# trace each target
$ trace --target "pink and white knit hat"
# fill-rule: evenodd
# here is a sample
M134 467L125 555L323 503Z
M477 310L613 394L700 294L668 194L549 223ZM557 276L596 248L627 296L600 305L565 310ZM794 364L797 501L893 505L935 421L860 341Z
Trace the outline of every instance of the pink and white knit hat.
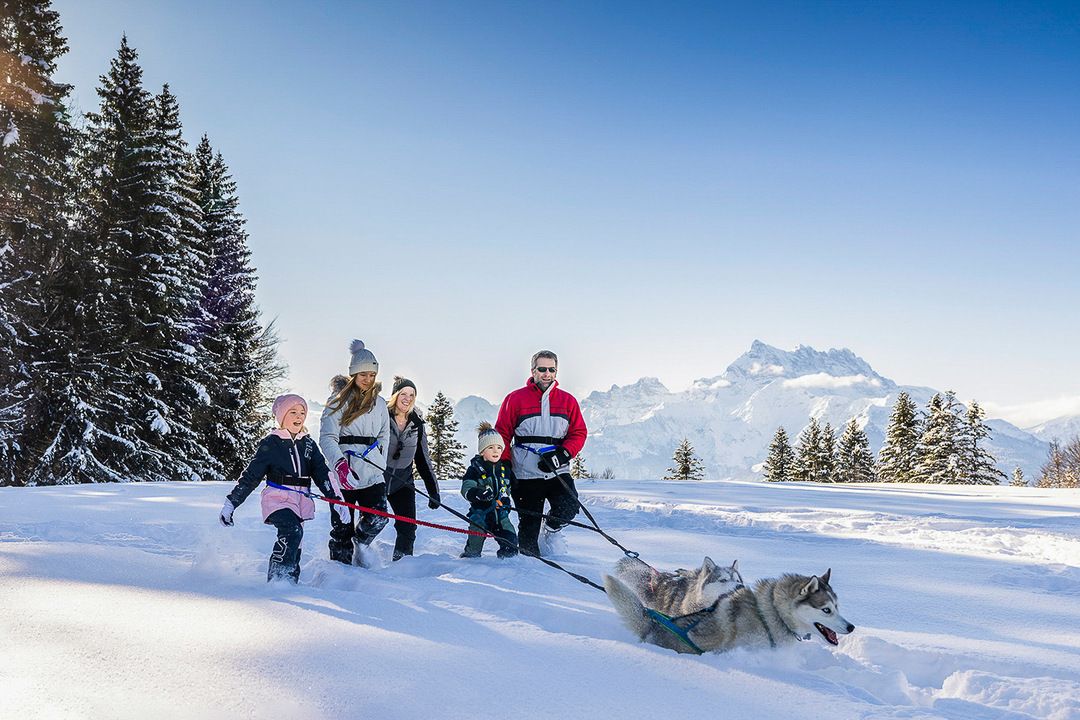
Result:
M278 427L282 426L286 414L293 406L301 405L307 413L308 406L304 398L295 394L285 394L277 397L274 401L272 408Z

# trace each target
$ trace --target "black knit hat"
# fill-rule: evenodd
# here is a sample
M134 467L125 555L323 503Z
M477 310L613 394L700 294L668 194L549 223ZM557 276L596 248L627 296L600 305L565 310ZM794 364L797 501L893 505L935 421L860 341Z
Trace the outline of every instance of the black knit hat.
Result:
M395 376L392 388L392 394L396 394L405 387L411 387L416 393L417 391L416 385L409 379L399 376Z

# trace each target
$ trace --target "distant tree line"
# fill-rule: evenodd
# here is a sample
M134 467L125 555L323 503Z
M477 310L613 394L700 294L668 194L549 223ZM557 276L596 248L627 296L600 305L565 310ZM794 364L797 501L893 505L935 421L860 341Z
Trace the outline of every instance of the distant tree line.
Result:
M273 330L260 324L254 297L256 279L234 181L225 162L205 135L192 152L182 138L179 103L166 83L156 95L144 88L136 53L125 37L97 89L100 106L75 123L66 104L72 87L52 80L57 60L69 49L49 0L4 1L0 23L0 135L0 485L33 485L115 481L216 480L236 477L267 427L266 403L282 375Z
M813 417L800 436L797 446L793 448L783 427L778 428L770 445L763 469L767 481L778 481L933 483L987 485L1000 484L1006 477L996 466L994 457L984 448L992 430L984 423L985 413L976 401L965 409L957 402L954 391L934 395L921 413L907 393L901 391L892 411L884 443L875 462L866 436L854 417L849 421L838 442L829 423L822 428Z

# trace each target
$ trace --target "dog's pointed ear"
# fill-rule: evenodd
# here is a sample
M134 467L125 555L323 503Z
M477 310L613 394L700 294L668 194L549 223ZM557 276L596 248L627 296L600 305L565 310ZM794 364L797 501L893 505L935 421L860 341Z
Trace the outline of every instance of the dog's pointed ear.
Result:
M815 592L819 589L819 578L816 576L812 576L809 580L801 589L799 593L800 598L804 598Z
M713 571L717 567L714 561L710 557L706 556L701 567L702 571L708 573Z
M736 572L738 572L738 561L736 558L731 565L731 569Z
M821 577L822 583L828 585L830 581L831 569L830 567Z

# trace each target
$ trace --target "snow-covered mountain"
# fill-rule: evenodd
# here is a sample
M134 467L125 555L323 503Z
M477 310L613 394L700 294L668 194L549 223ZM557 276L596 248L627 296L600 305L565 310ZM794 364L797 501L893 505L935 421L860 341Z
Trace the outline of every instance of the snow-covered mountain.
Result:
M874 452L880 449L891 410L899 392L905 391L923 408L937 390L928 387L899 385L877 373L867 362L846 348L822 352L803 345L789 352L757 341L719 376L697 380L686 391L672 392L655 378L644 378L633 384L591 393L580 402L591 434L583 454L588 468L596 474L610 467L618 478L639 479L660 477L671 464L672 453L683 437L688 438L704 461L709 478L747 478L759 476L754 470L764 459L769 442L779 425L786 429L793 443L812 417L835 428L838 434L853 416L867 434ZM988 448L1006 474L1019 465L1031 478L1047 456L1047 442L1002 420L987 420L994 433ZM463 428L479 409L493 417L498 409L480 398L470 397L461 417Z
M1048 441L1058 440L1062 443L1066 443L1074 437L1080 435L1080 414L1070 416L1063 416L1026 429L1026 431L1043 440Z

